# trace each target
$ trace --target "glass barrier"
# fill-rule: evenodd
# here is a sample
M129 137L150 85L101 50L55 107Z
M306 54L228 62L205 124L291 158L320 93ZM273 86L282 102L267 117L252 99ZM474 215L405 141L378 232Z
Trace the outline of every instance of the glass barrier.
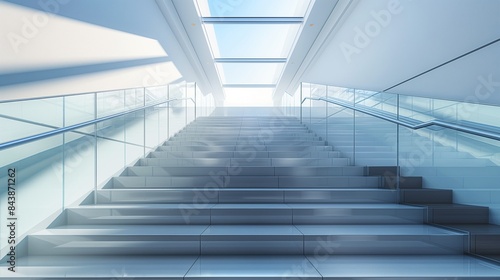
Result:
M113 176L118 174L127 166L132 164L165 141L174 134L199 116L209 116L215 108L212 94L204 95L194 83L183 82L173 85L144 88L118 90L27 100L0 102L0 143L4 144L8 142L110 116L114 114L124 114L24 144L0 149L0 216L2 224L10 218L17 218L16 239L18 243L29 233L45 227L67 207L79 203L97 189L102 187ZM9 229L3 225L0 229L0 248L2 257L7 253ZM9 191L7 184L15 179L15 183ZM167 101L174 98L180 100Z
M326 141L345 157L349 158L352 165L369 166L400 166L400 181L409 176L419 176L423 178L423 188L452 189L455 203L469 204L490 207L490 223L500 224L500 192L498 185L500 178L500 144L498 140L475 134L435 125L413 130L416 125L432 121L438 121L499 135L500 131L499 107L471 102L462 102L401 95L397 94L303 83L293 95L285 94L282 101L283 112L290 116L295 116L318 135L326 137ZM301 104L298 117L293 107Z

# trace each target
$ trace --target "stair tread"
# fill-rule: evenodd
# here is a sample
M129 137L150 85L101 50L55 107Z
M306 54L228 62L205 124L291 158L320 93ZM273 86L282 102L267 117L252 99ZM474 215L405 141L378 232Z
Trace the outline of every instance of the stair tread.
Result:
M222 187L217 189L213 188L209 190L214 191L245 191L324 191L343 192L347 191L354 192L366 191L389 192L396 192L396 190L385 189L365 188L330 188L326 187L318 188L320 187L302 188L290 188L282 187L284 188L268 187L248 187L236 188ZM97 192L104 191L139 191L141 192L149 190L159 191L166 190L171 190L175 191L184 190L182 191L188 190L195 191L200 190L202 191L207 189L204 187L191 187L175 188L169 187L155 188L142 187L138 188L111 189L100 190Z
M104 278L171 279L281 279L290 277L304 279L357 279L418 278L448 279L455 276L475 279L486 276L496 279L500 276L500 268L462 254L467 248L467 235L463 228L489 234L500 233L500 228L460 226L439 227L423 223L428 209L458 209L472 209L467 205L439 204L397 204L400 190L380 188L383 174L369 174L365 164L377 161L393 166L394 143L381 144L379 140L372 141L362 134L356 150L362 153L357 166L350 166L342 148L351 148L340 124L337 148L329 145L295 118L240 117L206 117L188 125L121 174L96 192L96 203L69 207L51 227L29 235L28 252L34 256L18 258L18 264L23 272L48 279L98 277ZM433 201L444 203L452 201L449 191L429 189L415 198L444 197ZM271 131L272 136L257 137L262 130ZM242 169L237 175L232 175L232 164ZM411 196L411 191L402 190L402 197ZM282 125L279 131L273 131L275 122ZM393 134L393 130L382 129L377 132ZM377 129L371 124L361 124L365 128ZM247 162L252 152L256 153L252 162ZM331 135L335 138L337 130L333 129Z
M387 236L422 235L445 236L461 236L466 234L428 225L416 224L410 224L408 225L65 225L39 231L33 236L91 236L95 235L104 236L168 236L172 235L195 236L219 235L230 236L246 236L277 235L286 236L290 235L303 236L313 236L317 235L328 236L342 235L357 236L367 236L380 235Z
M69 210L86 210L97 209L101 210L128 209L179 209L184 208L207 209L272 209L270 208L279 209L420 209L420 207L407 205L384 203L377 204L371 203L339 203L335 204L319 203L253 203L241 204L233 203L205 204L201 205L195 204L176 204L126 204L122 205L116 204L108 204L84 205L66 208Z
M500 235L500 225L488 224L446 224L446 228L447 227L468 231L472 233L472 234L491 235Z
M35 236L52 236L56 235L65 236L84 236L88 235L113 236L122 235L129 236L150 236L154 235L163 236L175 235L190 236L199 236L207 229L208 225L64 225L39 231L33 234Z
M91 278L122 279L182 279L198 258L198 255L177 256L147 255L134 256L132 255L115 255L111 256L99 255L82 256L76 255L72 256L43 255L39 256L31 256L19 258L17 262L19 269L14 273L9 271L2 265L0 272L0 277L9 277L9 279L25 278L30 277L30 279L62 279L75 278L79 279L93 277Z
M420 224L412 225L295 225L305 235L348 235L352 236L363 235L422 235L465 235L462 233L456 232L428 225Z
M326 258L315 256L292 255L218 256L200 256L196 255L180 256L91 256L74 256L70 258L63 256L42 255L19 258L18 262L23 266L16 274L1 268L0 277L23 278L32 277L49 279L74 279L82 277L88 277L89 273L95 278L166 279L254 279L279 280L291 278L302 279L370 279L385 279L389 277L400 278L417 278L448 279L455 277L460 277L470 279L497 279L500 274L500 269L487 262L468 256L457 255L383 256L330 256Z
M443 203L414 203L414 205L417 205L428 206L434 209L469 209L473 208L478 209L482 209L489 208L485 206L471 205L464 204L450 203L447 204Z

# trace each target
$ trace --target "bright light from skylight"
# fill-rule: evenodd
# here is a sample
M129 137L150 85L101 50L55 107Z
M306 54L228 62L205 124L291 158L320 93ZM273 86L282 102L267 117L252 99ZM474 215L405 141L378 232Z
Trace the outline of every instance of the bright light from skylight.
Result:
M299 24L231 24L225 23L223 24L205 24L208 38L215 58L286 58L288 55L300 26Z
M285 66L311 1L307 0L194 0L197 6L199 14L202 19L204 29L225 94L225 106L273 106L272 96Z
M304 17L310 1L302 0L197 0L200 10L202 17Z
M227 88L224 90L226 96L224 104L225 107L270 107L274 106L273 104L272 95L273 89L267 88Z
M222 84L274 84L276 83L283 68L284 64L282 63L217 63L216 66L218 70L221 74Z

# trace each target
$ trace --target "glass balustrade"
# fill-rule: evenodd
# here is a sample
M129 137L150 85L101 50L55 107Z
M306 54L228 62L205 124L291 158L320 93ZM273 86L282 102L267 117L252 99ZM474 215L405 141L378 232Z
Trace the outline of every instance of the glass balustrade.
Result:
M326 141L344 156L350 159L351 164L363 166L400 166L400 179L411 176L422 176L424 188L453 189L453 202L490 207L490 223L500 224L500 145L498 138L500 131L499 107L475 102L462 102L402 95L398 94L302 83L295 93L283 95L282 105L284 113L298 118L319 136L326 137ZM433 121L470 130L463 131L440 125L417 126ZM495 136L490 138L487 134Z
M127 166L136 162L198 117L210 115L214 109L214 102L211 94L204 95L194 83L184 82L157 87L117 90L20 101L0 102L0 145L13 141L72 126L94 121L104 117L111 117L106 120L86 125L47 137L38 139L22 144L0 148L0 220L2 225L10 218L16 218L16 239L17 243L32 231L44 228L67 207L82 202L85 198L87 203L93 203L92 192L104 186L111 177L120 173ZM0 246L3 257L7 252L10 229L3 225L0 230ZM15 184L8 190L9 176L15 173ZM115 113L121 116L112 117Z

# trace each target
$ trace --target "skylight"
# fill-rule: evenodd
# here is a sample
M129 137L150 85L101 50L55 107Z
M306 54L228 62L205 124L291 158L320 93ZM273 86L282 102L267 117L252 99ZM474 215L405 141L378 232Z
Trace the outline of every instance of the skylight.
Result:
M304 17L310 1L308 0L198 0L197 2L202 17Z
M258 99L262 100L262 94L272 94L284 68L309 6L311 0L195 0L197 5L199 14L202 20L207 40L211 49L213 59L226 96L226 100L233 100L230 94L236 94L236 89L244 90L247 97L252 91L259 95Z
M263 24L259 23L249 24L230 24L226 23L212 24L205 24L208 39L213 53L214 58L286 58L290 51L295 37L299 28L299 24Z

